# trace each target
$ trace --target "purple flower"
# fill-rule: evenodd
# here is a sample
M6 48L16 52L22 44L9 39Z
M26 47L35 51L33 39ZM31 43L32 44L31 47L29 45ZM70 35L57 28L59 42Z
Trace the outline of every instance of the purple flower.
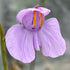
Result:
M66 46L65 41L62 36L61 34L58 20L55 18L51 18L47 20L45 20L45 16L49 14L50 12L50 10L42 7L36 6L34 8L30 8L22 10L17 14L16 19L18 23L22 23L21 24L17 24L13 26L8 30L6 35L5 37L6 41L6 45L9 52L11 56L20 61L25 62L23 63L28 63L32 62L35 58L35 52L34 48L35 49L38 51L40 51L40 46L41 48L41 50L44 56L48 56L54 58L58 57L59 56L63 55L66 49Z

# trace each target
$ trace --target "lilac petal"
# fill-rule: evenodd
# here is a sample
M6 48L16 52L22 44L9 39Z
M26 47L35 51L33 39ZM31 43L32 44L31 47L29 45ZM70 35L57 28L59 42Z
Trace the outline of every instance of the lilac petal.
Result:
M35 32L33 37L34 41L32 42L34 42L34 46L37 51L40 51L38 39L37 32Z
M39 7L39 4L38 4L33 8L37 8L40 12L44 14L44 16L48 15L51 11L48 9L43 7Z
M33 33L28 31L24 29L23 25L17 24L13 26L8 30L8 31L5 38L6 40L6 45L9 52L11 56L12 56L16 59L21 61L25 63L29 63L33 61L35 58L35 53L33 43Z
M22 19L23 17L28 11L29 10L26 9L22 10L17 14L16 19L18 23L22 23Z
M39 7L36 9L40 10L40 13L41 11L44 15L44 16L48 15L51 11L48 9L43 7Z
M66 49L66 46L65 41L62 36L60 32L60 29L59 24L56 18L51 18L46 21L45 22L42 28L38 34L39 39L40 43L40 44L42 47L42 52L44 56L49 56L53 58L63 55Z
M18 23L22 23L22 20L24 16L28 13L32 12L32 15L30 14L27 15L29 16L33 16L33 11L39 11L40 12L38 9L34 8L30 8L22 10L17 14L16 19ZM32 18L33 17L31 17L31 18Z
M50 10L42 7L37 7L39 8L30 8L22 10L17 14L16 19L18 23L22 23L22 20L24 16L28 13L32 12L32 15L30 14L28 14L28 16L32 16L31 18L33 17L33 12L33 11L37 11L40 12L45 16L49 14L50 12Z

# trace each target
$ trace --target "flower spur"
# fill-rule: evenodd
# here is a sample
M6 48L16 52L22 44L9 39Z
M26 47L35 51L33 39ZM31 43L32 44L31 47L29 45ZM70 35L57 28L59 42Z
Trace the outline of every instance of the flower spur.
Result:
M41 45L41 49L44 56L48 56L54 58L58 57L59 56L63 55L66 49L66 46L65 41L62 36L61 34L58 20L56 18L52 18L45 20L45 16L49 14L50 12L50 10L42 7L36 6L34 8L30 8L22 10L17 14L16 18L17 22L22 24L23 25L17 24L15 25L10 28L7 32L5 37L6 41L6 45L9 52L11 56L20 61L25 63L29 63L33 61L35 58L35 52L34 48L38 51L40 51L40 47Z

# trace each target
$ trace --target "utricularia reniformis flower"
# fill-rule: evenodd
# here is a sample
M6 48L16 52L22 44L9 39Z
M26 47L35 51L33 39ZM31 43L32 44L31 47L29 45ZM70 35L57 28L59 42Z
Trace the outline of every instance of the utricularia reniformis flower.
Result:
M20 61L25 63L29 63L33 61L35 58L35 52L34 48L35 49L38 51L40 51L40 46L41 48L42 53L44 56L48 56L54 58L55 58L59 56L63 55L66 49L66 46L65 41L62 36L61 34L58 20L56 18L52 18L45 20L45 16L47 16L50 12L50 10L46 8L37 6L33 7L35 8L30 8L22 10L17 14L16 19L18 23L22 23L21 24L17 24L11 27L7 32L5 37L6 43L7 48L11 56Z

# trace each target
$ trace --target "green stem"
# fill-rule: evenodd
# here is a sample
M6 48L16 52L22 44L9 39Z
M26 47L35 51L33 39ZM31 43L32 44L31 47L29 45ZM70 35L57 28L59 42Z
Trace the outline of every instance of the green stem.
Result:
M8 70L7 62L6 57L5 45L4 34L3 29L1 23L0 25L0 30L1 42L1 48L2 58L3 62L4 70Z
M44 3L45 0L40 0L41 3Z
M40 0L40 6L44 6L44 4L45 0Z

